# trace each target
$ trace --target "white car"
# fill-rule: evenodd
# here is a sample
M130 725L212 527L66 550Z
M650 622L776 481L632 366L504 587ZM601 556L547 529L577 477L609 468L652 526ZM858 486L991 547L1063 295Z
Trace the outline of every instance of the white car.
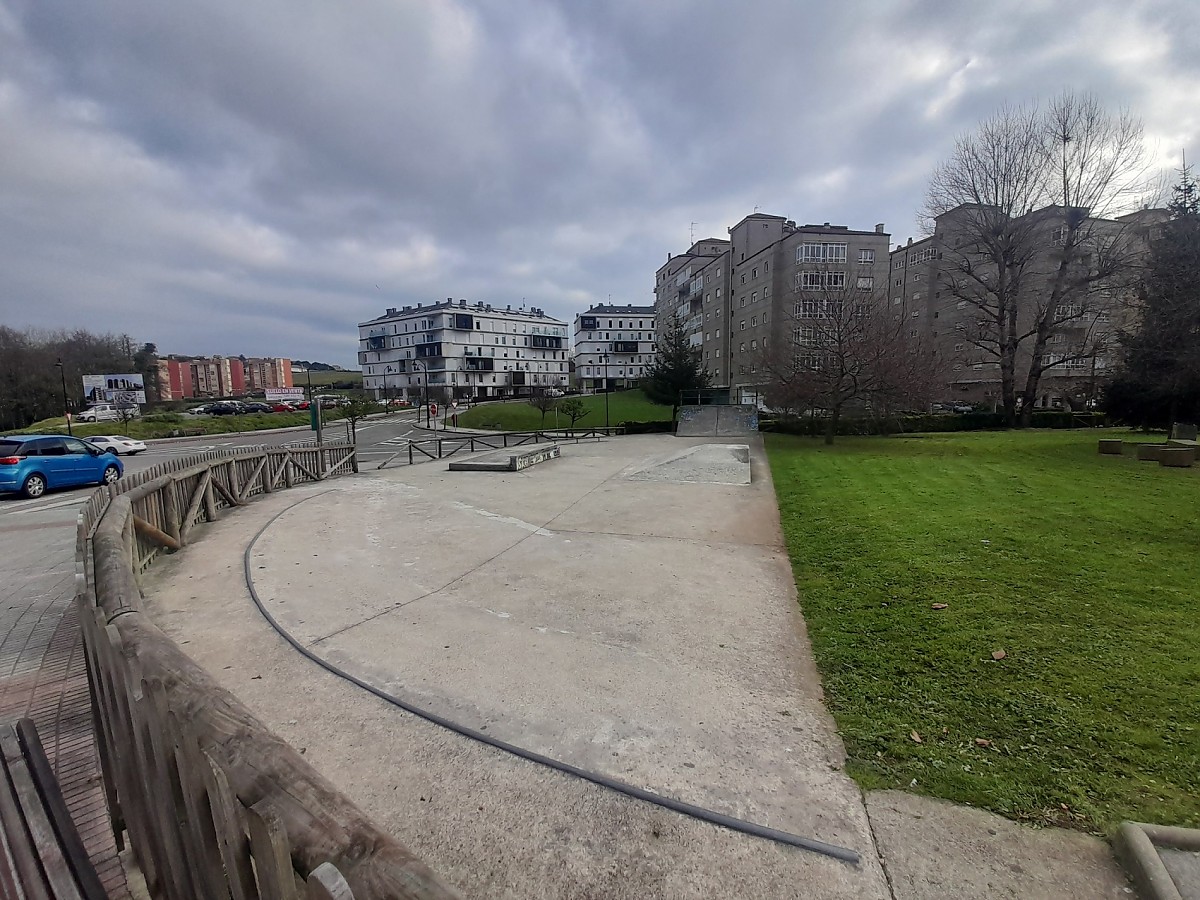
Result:
M79 413L77 417L80 422L119 421L124 417L135 418L141 415L140 408L133 406L119 408L111 404L104 403L95 405Z
M124 436L92 436L84 439L89 443L104 451L111 452L116 455L134 455L140 452L144 452L147 448L144 442Z

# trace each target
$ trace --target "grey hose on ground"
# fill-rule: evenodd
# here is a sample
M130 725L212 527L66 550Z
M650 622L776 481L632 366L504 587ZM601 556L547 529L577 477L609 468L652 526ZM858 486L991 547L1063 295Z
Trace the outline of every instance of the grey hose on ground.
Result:
M856 851L811 838L801 836L737 818L638 787L523 748L443 717L387 692L334 665L302 644L280 625L261 600L254 585L251 566L251 555L259 539L274 522L301 503L322 495L316 494L297 501L275 515L255 534L245 549L243 559L245 581L253 601L261 614L275 631L300 653L330 673L359 687L402 710L471 740L487 745L525 760L584 780L599 786L705 822L739 832L818 853L857 865L861 857Z

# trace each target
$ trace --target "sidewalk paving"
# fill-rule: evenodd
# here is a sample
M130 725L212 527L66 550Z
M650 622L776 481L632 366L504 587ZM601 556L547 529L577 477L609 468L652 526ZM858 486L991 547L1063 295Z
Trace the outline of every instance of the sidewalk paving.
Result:
M240 511L152 570L147 586L150 611L184 648L361 806L469 897L757 897L868 898L1132 896L1106 844L1083 834L1026 828L988 813L896 792L862 793L843 771L844 750L824 706L779 527L770 476L759 439L750 440L751 485L680 480L679 453L710 441L654 435L564 447L562 458L519 473L450 473L438 462L284 491ZM858 866L706 824L522 760L417 719L307 660L272 631L248 597L241 555L263 527L248 561L253 582L267 608L299 642L358 678L464 724L538 752L716 811L853 849L863 856Z
M0 517L0 536L5 550L0 567L7 587L0 610L0 721L13 722L25 716L33 720L58 781L66 804L105 889L114 900L130 896L108 818L95 743L82 638L74 603L75 581L75 509L71 508L22 515L18 523L13 516Z

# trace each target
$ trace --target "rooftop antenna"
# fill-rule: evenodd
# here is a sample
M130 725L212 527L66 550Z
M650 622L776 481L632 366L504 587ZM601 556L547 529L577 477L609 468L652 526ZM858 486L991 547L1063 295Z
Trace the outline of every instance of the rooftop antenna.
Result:
M758 213L761 208L759 205L755 205L753 209L753 213Z
M695 228L698 223L691 221L689 234L690 238L690 243L694 243L694 238Z

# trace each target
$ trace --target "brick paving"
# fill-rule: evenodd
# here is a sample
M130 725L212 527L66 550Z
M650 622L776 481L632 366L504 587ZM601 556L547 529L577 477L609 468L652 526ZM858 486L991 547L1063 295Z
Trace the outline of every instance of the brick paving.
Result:
M109 823L94 736L82 638L74 602L75 506L61 501L77 496L81 504L87 497L86 491L68 495L52 495L34 503L6 501L0 504L0 578L5 586L0 597L0 723L28 717L34 721L76 827L110 897L131 897Z

